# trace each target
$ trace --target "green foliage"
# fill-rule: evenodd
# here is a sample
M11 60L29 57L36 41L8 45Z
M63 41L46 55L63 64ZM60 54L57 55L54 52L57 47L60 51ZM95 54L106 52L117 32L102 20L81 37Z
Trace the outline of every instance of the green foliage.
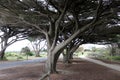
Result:
M21 56L17 56L17 60L23 59L23 57Z
M27 52L26 55L31 56L35 55L31 52Z
M27 46L23 48L22 47L21 52L26 54L30 52L29 46L28 48Z
M13 55L9 52L8 51L5 55L6 57L11 56Z
M28 57L29 55L29 59L35 59L36 58L33 53L34 52L29 52L26 54L27 53L23 54L19 52L6 52L5 55L4 60L14 61L19 60L26 60L26 55ZM42 55L39 57L46 57L47 56L46 52L42 52Z
M112 60L120 60L120 56L108 56L107 59Z
M87 55L90 56L101 59L112 60L120 60L120 56L110 56L110 49L108 48L97 48L96 47L95 52L92 52ZM93 49L93 51L94 51L94 50Z
M9 60L4 56L2 60L0 57L0 60L7 61L5 60Z
M41 52L40 55L40 57L46 57L47 56L47 52Z
M21 51L23 53L25 53L25 55L31 56L35 55L30 51L29 47L25 46L27 47L22 48Z
M115 60L120 60L120 56L113 56L112 59Z
M8 52L4 55L7 57L11 56L15 57L16 56L17 58L18 54L19 53Z
M82 52L75 52L74 56L81 56L82 54Z
M109 52L106 48L100 48L92 47L92 51L88 51L86 55L90 57L103 58L104 56L108 56Z
M85 51L84 50L84 48L80 46L75 52L77 53Z
M92 51L94 52L98 49L96 47L92 47Z

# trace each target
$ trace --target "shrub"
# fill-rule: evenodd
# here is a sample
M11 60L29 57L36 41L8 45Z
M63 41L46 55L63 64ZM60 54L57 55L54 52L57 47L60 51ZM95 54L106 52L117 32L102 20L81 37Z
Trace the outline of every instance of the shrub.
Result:
M25 53L25 55L32 56L33 56L33 54L30 50L29 47L25 46L27 47L22 48L21 51L23 53Z
M18 55L19 54L8 52L10 53L6 53L5 57L6 55L6 57L13 56L14 57Z
M31 52L27 52L26 55L31 56L35 55Z
M2 61L6 60L4 61L8 60L4 55L3 59L0 59L0 60L4 60Z
M120 60L120 56L112 56L112 59L115 60Z
M17 56L17 60L22 59L24 58L21 56Z

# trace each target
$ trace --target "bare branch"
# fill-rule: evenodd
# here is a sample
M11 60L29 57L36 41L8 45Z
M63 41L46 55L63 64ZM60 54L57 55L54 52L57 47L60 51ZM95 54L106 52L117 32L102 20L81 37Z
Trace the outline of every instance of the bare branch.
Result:
M99 10L102 3L100 2L96 10L96 15L93 21L90 23L86 25L80 29L79 29L72 35L66 40L55 47L55 51L53 51L53 53L57 53L55 52L58 51L62 49L64 47L70 42L78 35L80 35L81 32L81 36L83 32L87 29L94 24L99 16L98 15ZM99 0L101 1L103 0Z
M57 41L58 31L59 26L61 21L65 14L68 6L67 3L68 5L68 0L66 0L65 6L57 21L55 23L55 35L53 43L51 48L52 50L55 46Z

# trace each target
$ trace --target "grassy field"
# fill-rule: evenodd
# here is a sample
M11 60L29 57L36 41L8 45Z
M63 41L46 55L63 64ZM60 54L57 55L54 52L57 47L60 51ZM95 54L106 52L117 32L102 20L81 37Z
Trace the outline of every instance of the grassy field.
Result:
M120 56L118 55L114 56L110 56L108 53L104 52L86 52L84 53L85 55L86 56L95 58L108 60L116 61L120 61Z
M12 61L21 60L35 59L37 58L46 57L47 54L45 52L41 52L39 57L36 57L34 53L29 55L23 54L24 53L14 52L7 52L5 55L5 59L4 60Z

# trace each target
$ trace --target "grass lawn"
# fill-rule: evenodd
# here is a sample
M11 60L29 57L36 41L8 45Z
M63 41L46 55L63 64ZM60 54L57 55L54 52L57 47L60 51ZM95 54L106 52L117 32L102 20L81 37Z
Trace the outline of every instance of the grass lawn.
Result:
M46 57L48 55L44 52L40 53L40 57L36 57L35 54L34 54L30 56L24 55L26 54L21 54L13 52L10 52L5 54L5 59L3 60L11 61L22 60L35 59L43 57Z
M21 57L13 56L8 56L7 59L9 61L21 60L25 60L30 59L40 58L41 57L30 56L29 55L27 59L27 56L19 56Z

